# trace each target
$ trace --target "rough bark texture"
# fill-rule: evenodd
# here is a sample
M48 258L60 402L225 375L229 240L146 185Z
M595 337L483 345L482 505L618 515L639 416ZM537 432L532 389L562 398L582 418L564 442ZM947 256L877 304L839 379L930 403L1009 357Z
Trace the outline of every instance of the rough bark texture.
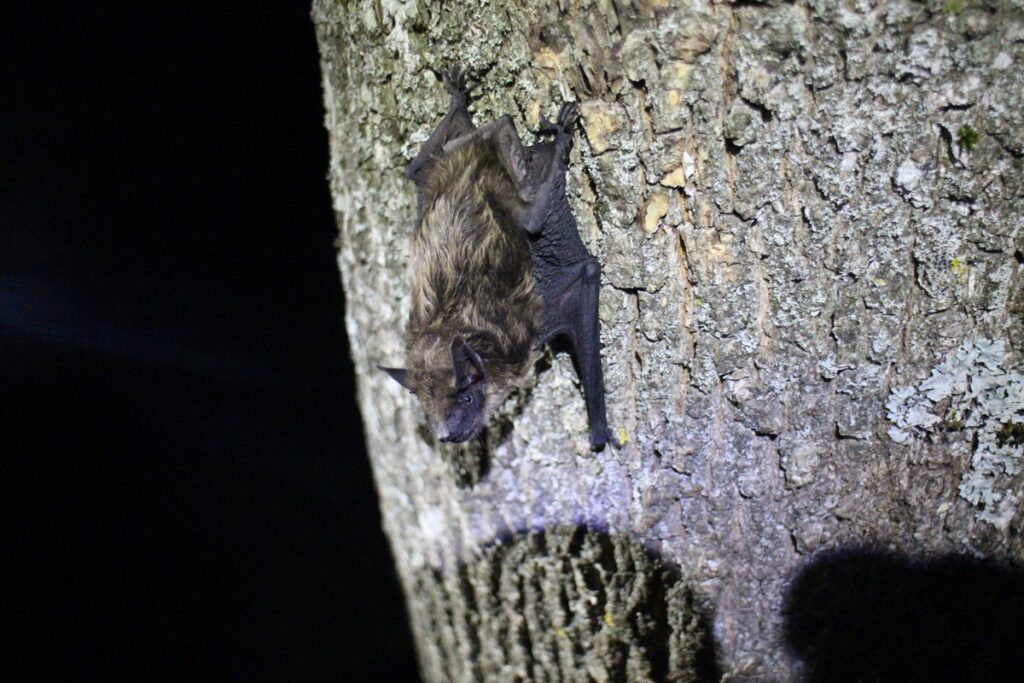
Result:
M463 3L317 0L314 5L332 150L331 182L340 232L339 259L362 410L386 528L405 589L424 673L429 680L707 678L702 631L706 613L722 673L734 679L787 680L795 669L780 642L781 597L802 557L822 548L867 541L916 553L958 551L1024 561L1021 505L1024 393L1018 368L1024 343L1024 244L1024 13L1019 2L818 0L796 2L594 1ZM584 240L604 267L601 308L610 423L628 441L623 449L589 453L584 406L568 356L549 354L533 386L510 399L484 444L460 450L438 447L423 430L417 401L372 366L402 362L414 196L401 171L444 111L447 96L436 75L446 65L460 65L476 83L473 109L478 122L509 112L524 130L567 98L581 102L582 128L570 161L569 192Z

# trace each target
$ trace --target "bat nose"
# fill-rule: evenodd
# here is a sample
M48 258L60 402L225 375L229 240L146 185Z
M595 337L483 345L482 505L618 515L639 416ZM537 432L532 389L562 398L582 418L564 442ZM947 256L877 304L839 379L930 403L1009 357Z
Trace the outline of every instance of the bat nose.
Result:
M436 435L439 441L446 442L451 441L451 434L449 430L446 425L439 425L436 429Z

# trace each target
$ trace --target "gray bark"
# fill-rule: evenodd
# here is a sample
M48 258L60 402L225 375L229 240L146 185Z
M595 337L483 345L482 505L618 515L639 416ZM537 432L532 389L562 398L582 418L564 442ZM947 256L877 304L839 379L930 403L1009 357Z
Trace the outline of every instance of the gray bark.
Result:
M315 1L314 16L321 49L341 271L360 402L385 525L407 598L423 672L427 680L598 680L700 677L705 617L723 674L732 679L788 680L795 670L780 641L780 605L788 582L803 558L820 549L867 541L912 553L963 552L1024 561L1021 505L1024 391L1018 368L1024 346L1024 96L1024 11L1019 1L727 3L692 0L443 3L420 0ZM569 194L585 241L604 266L601 313L610 424L628 441L623 449L589 453L583 400L567 355L549 355L533 386L511 398L482 447L442 449L425 434L416 400L373 367L402 363L414 194L401 171L443 113L447 96L436 73L457 64L475 80L473 109L478 123L509 112L523 131L568 98L581 102L582 125L570 163Z

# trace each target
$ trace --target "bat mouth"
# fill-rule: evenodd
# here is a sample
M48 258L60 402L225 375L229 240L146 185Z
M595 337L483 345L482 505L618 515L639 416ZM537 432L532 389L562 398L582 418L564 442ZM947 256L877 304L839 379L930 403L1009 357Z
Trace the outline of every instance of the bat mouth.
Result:
M451 443L462 443L467 441L477 434L469 433L466 434L449 434L448 436L438 439L442 442Z
M467 430L453 432L449 431L443 436L438 436L439 441L449 443L463 443L471 440L480 435L483 430L483 425L477 425Z

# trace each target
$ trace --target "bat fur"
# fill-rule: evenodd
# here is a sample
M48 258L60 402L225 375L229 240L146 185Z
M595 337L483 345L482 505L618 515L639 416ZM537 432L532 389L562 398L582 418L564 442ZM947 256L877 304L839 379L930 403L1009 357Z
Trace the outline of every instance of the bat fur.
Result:
M445 76L452 98L447 114L405 172L416 185L418 214L411 253L412 303L405 337L407 369L381 368L418 397L433 431L441 441L464 442L478 435L495 409L528 376L544 343L559 335L568 339L584 390L591 430L591 446L598 451L612 439L606 423L596 306L600 275L599 263L585 250L565 196L564 177L576 114L575 104L564 104L554 125L545 121L542 132L553 133L556 139L523 148L509 116L478 130L468 116L465 84L457 72Z

